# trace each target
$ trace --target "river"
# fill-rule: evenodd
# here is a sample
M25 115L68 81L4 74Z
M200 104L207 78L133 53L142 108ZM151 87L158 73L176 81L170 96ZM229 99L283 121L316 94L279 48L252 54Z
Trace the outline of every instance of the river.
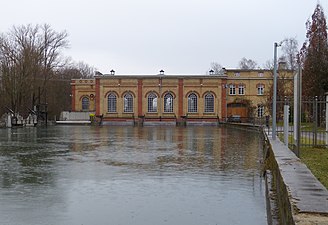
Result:
M261 174L262 143L257 133L253 132L211 126L207 127L122 127L56 126L45 128L0 129L0 225L183 225L266 225L266 216L264 183Z

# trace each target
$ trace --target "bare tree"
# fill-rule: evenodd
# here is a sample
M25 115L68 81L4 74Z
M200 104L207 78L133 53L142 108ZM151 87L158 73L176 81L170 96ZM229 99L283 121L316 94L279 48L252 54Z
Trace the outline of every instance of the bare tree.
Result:
M71 110L71 79L90 78L94 77L95 71L95 67L90 66L86 63L82 62L74 63L76 62L71 62L61 68L55 73L53 78L51 79L51 83L47 85L47 100L52 104L48 104L48 110L51 115L59 115L61 111L67 110Z
M81 78L84 79L93 78L93 77L95 74L96 68L92 66L91 66L86 63L82 61L78 61L80 62L73 62L69 63L62 68L58 70L56 75L56 79L65 79L63 80L77 79Z
M79 62L73 65L73 67L77 67L75 68L80 72L81 76L81 78L92 78L94 76L96 69L95 67L91 66L84 62L80 61Z
M60 57L62 49L68 47L67 34L65 31L61 32L55 32L48 24L34 26L30 25L14 27L7 33L1 34L0 43L0 68L2 76L3 94L9 101L10 107L16 112L21 110L30 105L29 102L33 105L39 100L37 94L40 90L42 96L46 92L48 81L53 77L56 71L59 68L63 66L63 61Z
M282 51L283 53L282 58L284 59L279 61L285 61L287 66L287 69L294 70L296 70L297 66L297 61L298 47L298 43L296 39L297 38L286 38L283 42L282 47Z
M251 59L247 59L244 57L240 60L239 64L239 68L242 69L247 70L251 69L255 69L259 66L258 65L255 61Z
M224 70L223 72L223 68L222 65L216 62L212 62L210 65L210 69L208 70L213 70L213 74L217 75L222 74L223 74Z
M274 66L274 63L272 58L271 60L267 60L265 64L264 63L263 68L269 70L273 70Z

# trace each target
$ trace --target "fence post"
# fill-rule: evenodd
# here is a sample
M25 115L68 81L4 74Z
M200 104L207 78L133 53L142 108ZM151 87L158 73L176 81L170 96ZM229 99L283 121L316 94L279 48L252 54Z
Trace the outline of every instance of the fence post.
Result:
M284 143L287 147L288 145L289 129L289 106L287 102L287 100L285 97L284 112Z
M314 146L317 146L317 137L318 125L317 127L318 119L318 96L315 96L314 104L314 108L313 117L314 115L313 124L314 122L313 131L313 142Z
M301 102L302 88L302 70L300 64L298 67L298 72L294 77L294 146L293 150L297 157L300 157L301 134L301 106L302 100Z

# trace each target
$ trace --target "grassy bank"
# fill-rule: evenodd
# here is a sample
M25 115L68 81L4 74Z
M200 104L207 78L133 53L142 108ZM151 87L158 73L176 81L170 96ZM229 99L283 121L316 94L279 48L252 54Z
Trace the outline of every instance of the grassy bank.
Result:
M301 148L301 153L300 151L301 159L308 167L312 172L324 186L328 189L328 149L322 148L313 148L307 147L309 148Z

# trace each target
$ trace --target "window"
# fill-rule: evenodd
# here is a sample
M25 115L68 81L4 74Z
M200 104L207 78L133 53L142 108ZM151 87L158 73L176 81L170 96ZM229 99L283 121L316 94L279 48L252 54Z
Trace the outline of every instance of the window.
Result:
M258 75L258 77L263 77L264 75L264 73L263 72L259 72Z
M133 96L129 93L128 93L124 95L124 112L133 112Z
M82 100L82 110L84 111L89 110L89 98L87 97L83 97Z
M258 95L264 95L264 85L263 84L259 84L257 85Z
M214 98L213 94L209 93L205 95L205 112L214 112Z
M157 95L153 93L150 93L148 96L148 112L157 112Z
M188 98L188 112L197 112L197 98L196 94L193 93L189 95Z
M165 93L164 100L164 112L169 113L173 112L173 97L171 93L167 93L166 95Z
M114 93L110 93L108 96L108 112L112 113L115 112L116 112L117 104L117 98L115 94Z
M234 84L230 84L229 87L229 94L232 95L236 95L236 88Z
M259 105L257 111L258 117L260 118L264 116L264 106L263 105Z
M239 84L238 89L238 94L241 95L245 95L245 85L241 84Z
M240 77L240 73L239 72L235 72L234 76L235 74L235 77Z

